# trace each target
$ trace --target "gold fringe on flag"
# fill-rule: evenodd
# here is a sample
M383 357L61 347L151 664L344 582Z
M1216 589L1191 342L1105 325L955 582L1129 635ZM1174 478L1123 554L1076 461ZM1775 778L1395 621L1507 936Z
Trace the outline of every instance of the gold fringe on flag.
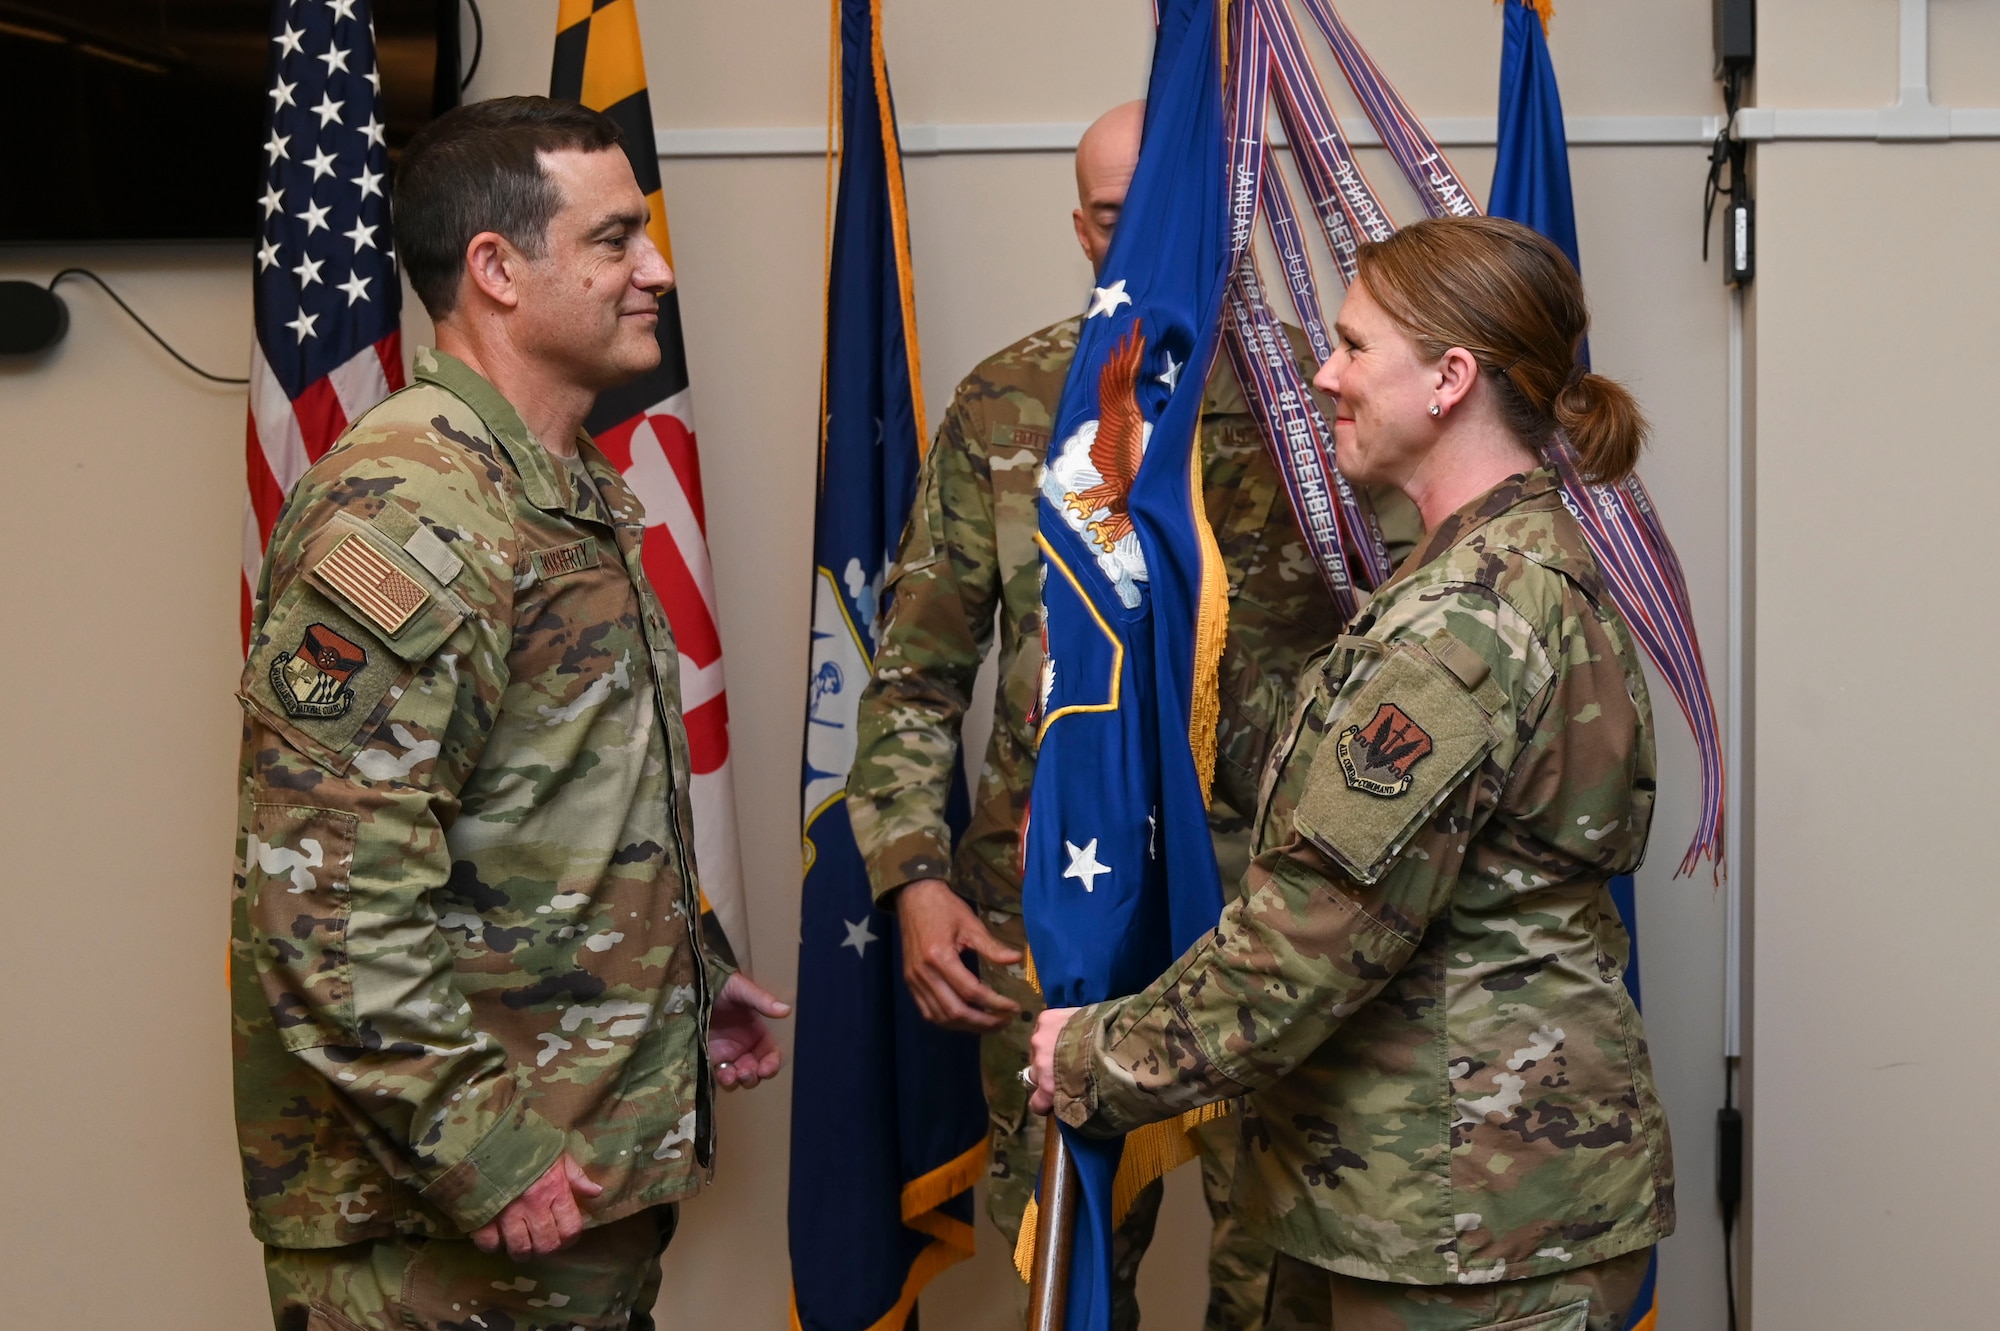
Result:
M1200 423L1199 417L1195 441L1190 451L1190 491L1201 566L1190 705L1189 741L1205 806L1212 803L1212 789L1218 749L1217 730L1220 710L1219 667L1226 644L1229 611L1227 576L1213 531L1205 511Z
M1224 1101L1190 1110L1173 1119L1145 1125L1126 1136L1118 1170L1114 1178L1111 1215L1114 1228L1126 1218L1139 1194L1150 1184L1178 1166L1196 1158L1198 1150L1192 1133L1203 1124L1227 1116L1231 1102ZM1031 1282L1039 1216L1037 1200L1031 1196L1027 1201L1014 1253L1014 1265L1023 1282Z

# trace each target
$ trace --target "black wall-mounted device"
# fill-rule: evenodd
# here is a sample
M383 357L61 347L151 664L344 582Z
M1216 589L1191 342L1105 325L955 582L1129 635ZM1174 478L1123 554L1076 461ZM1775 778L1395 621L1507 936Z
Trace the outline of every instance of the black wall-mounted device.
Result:
M69 321L66 305L58 296L41 284L23 281L0 281L0 355L22 355L40 352L60 341L67 330Z
M1713 18L1714 76L1719 79L1731 71L1746 71L1754 64L1756 39L1755 0L1713 0Z

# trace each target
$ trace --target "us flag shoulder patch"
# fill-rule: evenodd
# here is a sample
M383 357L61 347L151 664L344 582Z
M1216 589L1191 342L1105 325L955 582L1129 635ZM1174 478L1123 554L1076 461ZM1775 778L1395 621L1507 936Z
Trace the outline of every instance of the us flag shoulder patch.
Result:
M318 577L347 597L360 612L386 633L393 637L428 600L431 594L371 546L365 538L352 534L343 537L313 569Z

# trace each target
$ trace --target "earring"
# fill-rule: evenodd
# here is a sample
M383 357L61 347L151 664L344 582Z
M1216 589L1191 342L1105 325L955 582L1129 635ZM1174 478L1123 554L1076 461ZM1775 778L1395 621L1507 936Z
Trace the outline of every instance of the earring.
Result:
M1434 403L1429 406L1429 414L1434 418L1441 417L1441 408L1439 404Z

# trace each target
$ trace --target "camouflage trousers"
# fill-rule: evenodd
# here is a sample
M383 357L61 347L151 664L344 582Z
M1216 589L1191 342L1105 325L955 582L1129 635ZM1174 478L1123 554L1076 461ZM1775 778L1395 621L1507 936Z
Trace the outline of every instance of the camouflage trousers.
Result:
M1651 1249L1548 1276L1478 1285L1426 1286L1369 1281L1338 1275L1280 1253L1270 1278L1268 1331L1623 1331L1643 1284Z
M982 962L983 979L997 991L1022 1005L1020 1018L981 1040L982 1074L990 1116L989 1217L1011 1245L1017 1242L1026 1202L1034 1195L1041 1163L1045 1124L1027 1109L1028 1092L1017 1077L1028 1061L1029 1039L1043 1003L1018 966L1005 969ZM1228 1208L1239 1129L1234 1115L1203 1126L1197 1134L1203 1191L1213 1225L1209 1259L1210 1294L1203 1331L1256 1331L1262 1324L1273 1250L1244 1233ZM1158 1181L1141 1192L1113 1237L1113 1331L1134 1331L1140 1323L1135 1284L1140 1261L1152 1241L1164 1187ZM1025 930L1019 914L982 912L992 933L1011 948L1026 948ZM1026 1286L1020 1294L1025 1312Z
M601 1227L588 1229L571 1248L550 1257L517 1262L502 1253L487 1254L465 1239L388 1238L327 1249L265 1248L266 1272L276 1331L655 1331L651 1313L661 1282L660 1258L678 1223L676 1206L657 1206Z

